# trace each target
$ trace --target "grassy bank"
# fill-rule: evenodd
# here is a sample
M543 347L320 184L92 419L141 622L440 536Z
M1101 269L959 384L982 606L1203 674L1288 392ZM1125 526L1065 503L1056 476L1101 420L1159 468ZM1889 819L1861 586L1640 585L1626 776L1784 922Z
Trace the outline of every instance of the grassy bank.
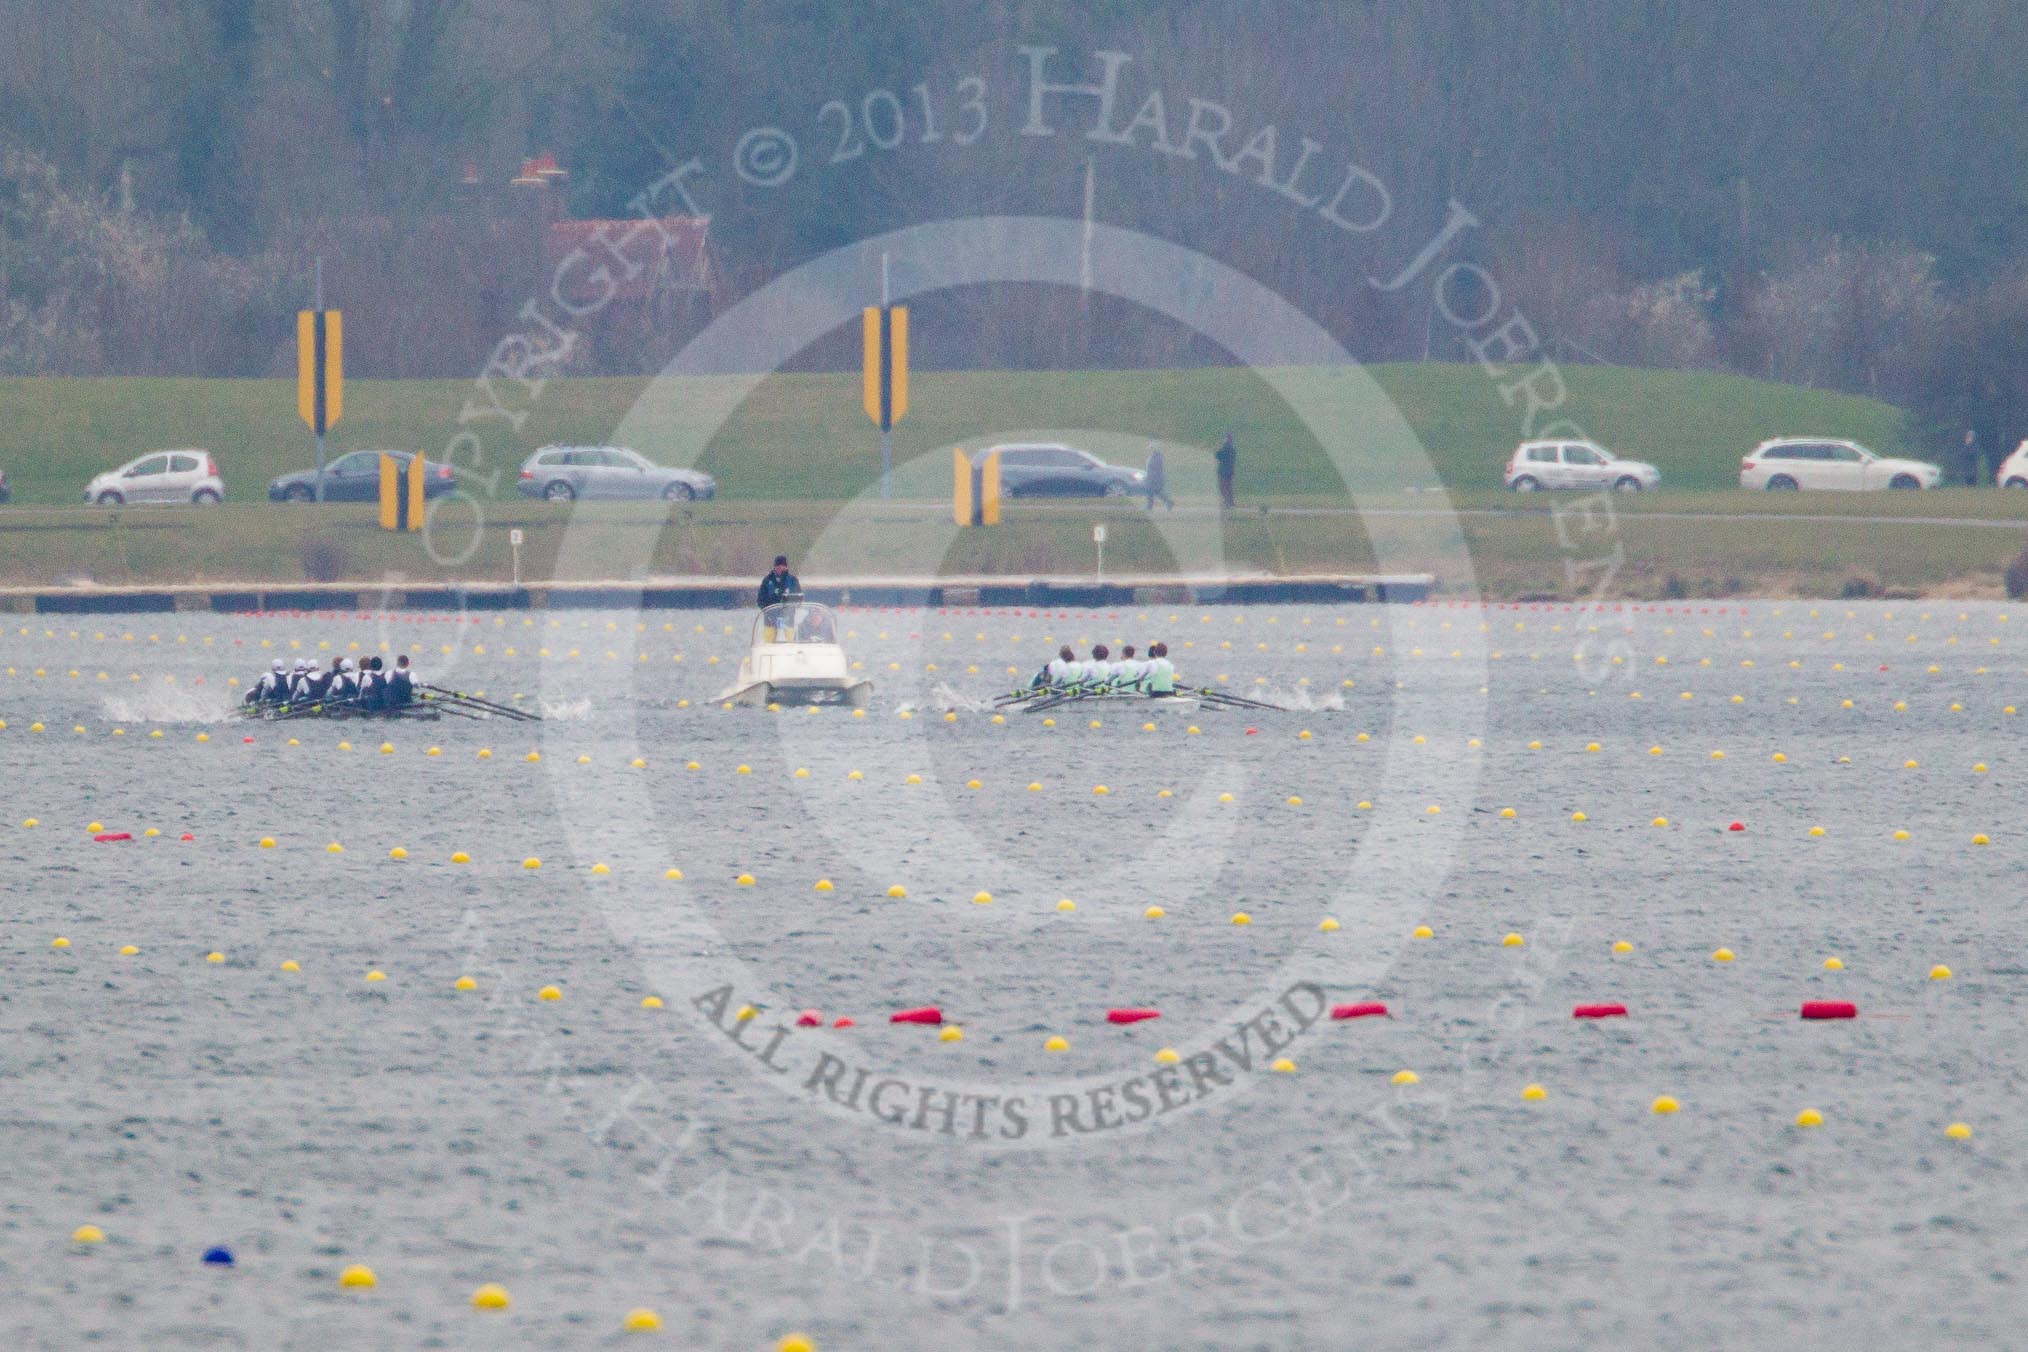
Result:
M920 372L914 379L911 413L894 431L894 453L904 491L930 497L948 492L946 447L1059 430L1113 458L1139 464L1150 438L1170 443L1172 472L1187 495L1210 493L1209 451L1230 431L1241 449L1241 487L1249 496L1330 492L1340 481L1309 432L1261 376L1241 369L1121 372ZM19 503L63 505L79 502L86 479L154 446L203 446L222 462L231 499L260 502L271 477L314 463L291 380L0 379L0 458ZM1882 451L1902 450L1902 415L1890 406L1860 398L1713 374L1573 366L1564 371L1570 398L1562 413L1612 448L1659 464L1671 489L1723 488L1735 483L1739 456L1764 437L1788 433L1852 436ZM765 378L711 441L701 462L731 499L849 499L877 481L879 440L862 413L857 373L776 375ZM551 379L535 394L506 381L493 391L520 421L483 416L469 422L480 442L461 444L452 458L476 492L512 496L516 466L532 448L551 442L606 443L623 427L627 439L653 456L698 422L727 381L721 378L658 382L630 379ZM1519 413L1476 366L1410 364L1366 368L1424 445L1441 479L1456 492L1496 485L1499 467L1523 431ZM329 438L329 453L373 447L419 448L440 457L458 434L461 413L484 400L472 381L349 381L343 418ZM1298 389L1337 377L1327 372L1289 373Z
M656 575L758 576L775 551L790 551L807 574L1088 575L1093 567L1092 523L1105 521L1108 573L1433 571L1445 591L1501 597L1577 595L1603 583L1611 596L1778 594L1835 596L1848 587L1998 593L2001 570L2022 544L2028 496L1949 490L1908 496L1687 494L1615 500L1612 524L1581 532L1574 499L1516 499L1504 494L1467 495L1453 517L1426 494L1374 500L1368 521L1320 498L1226 516L1194 510L1152 520L1128 503L1015 507L998 529L954 531L933 503L718 502L675 513L654 505L612 504L569 510L531 501L487 505L481 517L448 515L430 538L381 532L369 507L334 506L286 511L249 505L167 510L15 509L0 528L0 578L17 585L87 580L101 584L299 580L335 575L346 580L509 580L512 564L509 530L523 531L523 577L605 578ZM1378 558L1366 525L1398 542Z

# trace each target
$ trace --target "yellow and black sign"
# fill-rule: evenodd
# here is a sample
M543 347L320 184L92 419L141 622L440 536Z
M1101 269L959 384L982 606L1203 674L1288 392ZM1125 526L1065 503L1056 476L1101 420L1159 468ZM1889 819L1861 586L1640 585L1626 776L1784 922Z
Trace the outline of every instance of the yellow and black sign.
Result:
M908 407L908 310L906 306L869 306L864 309L864 408L869 418L884 432L903 419Z
M392 455L383 452L379 457L379 523L383 529L419 531L423 528L426 506L426 462L421 454L410 457L405 473L401 461Z
M298 311L299 371L298 409L300 417L320 436L339 420L342 412L343 376L342 343L342 315L340 311L319 309Z
M953 520L958 526L987 526L1000 524L1001 519L1001 485L1000 452L995 449L975 464L961 447L953 449Z

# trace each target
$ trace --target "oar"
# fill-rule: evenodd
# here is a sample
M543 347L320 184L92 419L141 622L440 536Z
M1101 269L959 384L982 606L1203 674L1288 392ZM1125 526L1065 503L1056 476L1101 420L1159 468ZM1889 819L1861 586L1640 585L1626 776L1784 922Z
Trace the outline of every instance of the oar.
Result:
M430 685L424 685L419 688L438 696L458 701L475 708L511 718L526 721L538 721L540 716L530 712L484 699L468 694Z
M1178 689L1188 689L1200 698L1237 707L1248 708L1277 712L1292 712L1289 708L1207 688L1192 688L1179 686Z

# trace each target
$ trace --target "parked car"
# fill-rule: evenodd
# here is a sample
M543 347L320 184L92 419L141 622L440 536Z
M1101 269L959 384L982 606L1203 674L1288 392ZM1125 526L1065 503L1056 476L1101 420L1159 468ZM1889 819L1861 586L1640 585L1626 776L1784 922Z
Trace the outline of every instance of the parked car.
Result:
M1942 477L1941 467L1924 462L1880 456L1853 441L1812 438L1781 438L1763 442L1741 461L1740 487L1772 491L1817 490L1911 490L1935 487Z
M85 488L86 501L104 506L177 503L216 504L223 500L224 487L217 463L207 450L196 448L152 451L117 469L95 476Z
M11 500L11 491L8 486L4 469L0 469L0 504L5 504Z
M415 453L398 450L387 451L365 450L343 454L325 465L324 501L377 501L379 493L381 454L393 456L405 474ZM268 494L271 501L305 503L315 500L317 474L313 468L280 476L270 483ZM425 461L425 501L453 492L457 486L453 466Z
M1995 481L1998 486L2008 488L2028 488L2028 439L2024 439L2009 456L2002 460L1996 472ZM4 493L0 493L0 501L5 501ZM0 482L0 489L4 489L4 482Z
M989 454L998 450L1002 491L1008 498L1057 496L1062 497L1123 496L1143 491L1145 472L1109 464L1082 450L1059 444L1011 444L986 448L974 454L973 463L981 465Z
M520 468L518 491L524 496L565 502L577 499L661 499L675 501L714 498L716 484L711 475L691 469L658 466L629 448L548 446L532 454Z
M1637 492L1658 487L1661 471L1646 462L1620 458L1595 443L1586 441L1541 440L1520 443L1506 464L1504 475L1505 487L1518 492L1552 489L1611 488L1618 491Z

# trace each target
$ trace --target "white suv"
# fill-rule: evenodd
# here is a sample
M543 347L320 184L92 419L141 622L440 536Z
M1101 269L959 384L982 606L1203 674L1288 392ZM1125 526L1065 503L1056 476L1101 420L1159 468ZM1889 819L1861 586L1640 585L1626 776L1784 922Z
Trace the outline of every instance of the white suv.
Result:
M1925 489L1935 487L1942 477L1941 467L1924 462L1880 456L1853 441L1814 438L1782 438L1763 442L1740 463L1740 488L1774 491L1829 490Z
M1505 467L1504 486L1518 492L1554 489L1610 488L1627 492L1638 492L1659 486L1660 470L1645 462L1619 458L1594 442L1545 440L1525 442L1518 446Z
M2006 488L2028 488L2028 440L2023 440L2010 455L2001 462L1996 472L1995 481L1998 486Z
M223 500L223 483L217 464L211 455L201 448L155 451L92 479L85 489L86 501L104 506L177 503L216 504Z

